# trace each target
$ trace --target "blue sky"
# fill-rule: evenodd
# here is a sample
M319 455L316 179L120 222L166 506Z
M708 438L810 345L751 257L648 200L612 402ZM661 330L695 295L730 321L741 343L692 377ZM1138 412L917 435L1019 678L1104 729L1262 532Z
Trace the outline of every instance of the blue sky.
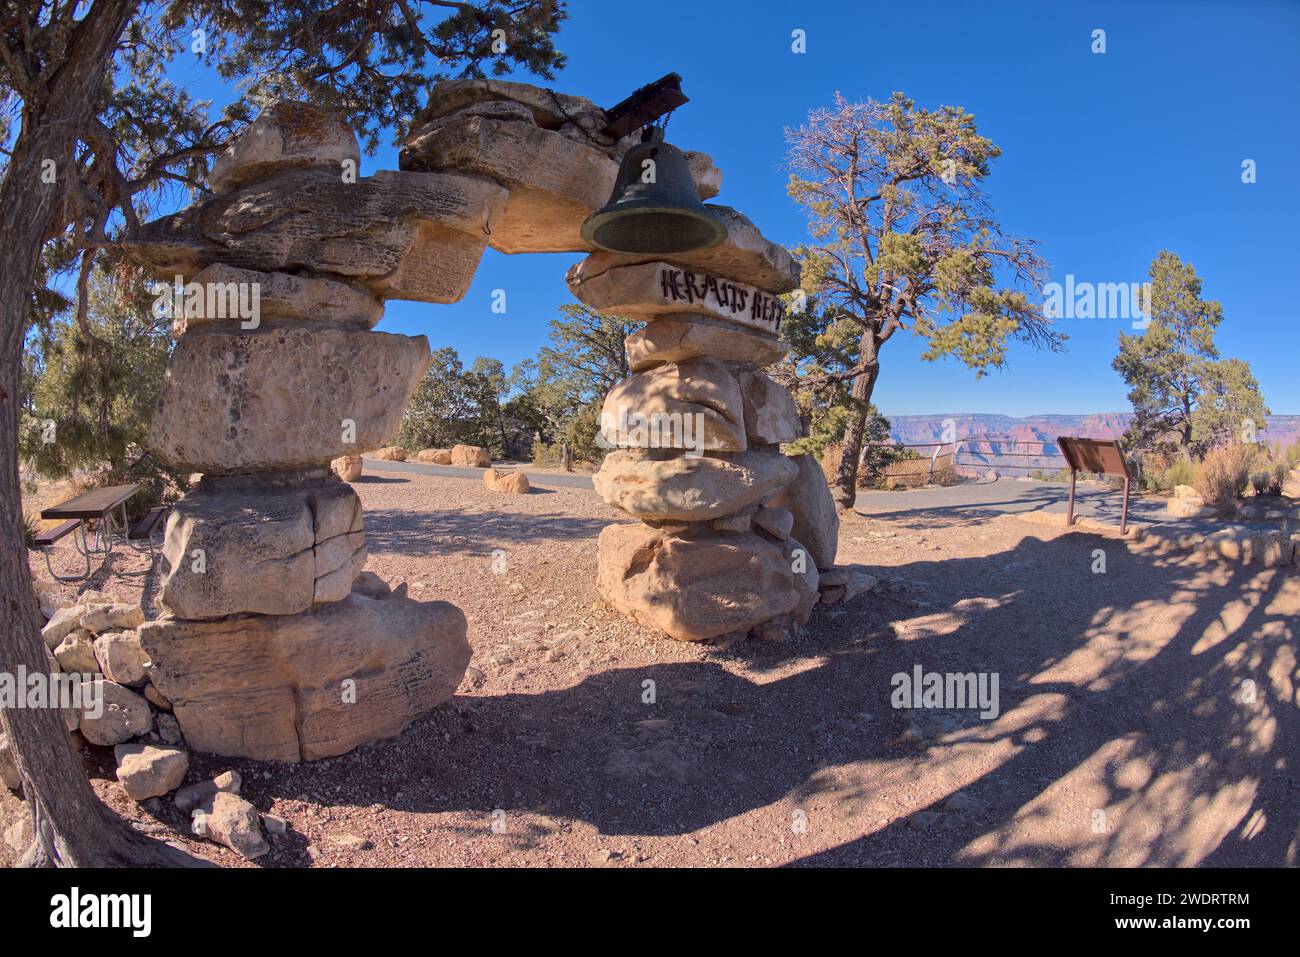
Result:
M791 246L805 239L803 215L785 196L784 131L839 92L855 100L903 91L927 108L952 103L973 112L979 130L1004 150L986 186L1007 231L1037 239L1057 281L1140 282L1158 250L1169 248L1197 267L1206 295L1224 303L1220 350L1250 362L1273 413L1300 413L1294 285L1300 203L1296 158L1300 153L1300 4L1291 0L1021 0L791 3L766 0L657 0L652 4L569 0L570 15L557 40L570 62L549 86L609 105L668 71L679 72L691 101L671 118L667 138L679 148L707 151L725 174L719 202L742 209L772 240ZM919 340L896 336L884 350L876 403L886 415L993 412L1014 415L1128 410L1123 384L1109 367L1124 320L1067 319L1059 325L1071 338L1064 355L1013 346L1008 368L982 380L956 362L923 363ZM512 364L537 352L558 306L571 300L562 277L577 255L506 256L487 250L468 296L456 305L391 302L379 329L428 336L432 347L453 346L467 364L480 354ZM208 77L194 73L190 91L220 104L230 95ZM396 167L396 150L386 146L363 162L363 172ZM507 290L508 313L492 313L492 291ZM1256 160L1257 183L1241 183L1242 160ZM805 30L807 53L791 52L791 32ZM1107 52L1091 52L1094 29L1105 29Z

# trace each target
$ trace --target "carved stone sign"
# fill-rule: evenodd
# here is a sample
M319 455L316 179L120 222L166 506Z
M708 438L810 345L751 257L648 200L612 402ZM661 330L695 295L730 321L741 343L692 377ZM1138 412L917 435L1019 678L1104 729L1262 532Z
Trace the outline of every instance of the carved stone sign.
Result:
M595 310L614 313L628 318L651 319L664 315L690 313L721 319L774 335L778 334L785 315L785 305L779 297L768 294L753 286L724 279L709 273L698 272L660 262L610 268L596 276L584 275L581 264L572 268L566 278L570 289L577 298Z

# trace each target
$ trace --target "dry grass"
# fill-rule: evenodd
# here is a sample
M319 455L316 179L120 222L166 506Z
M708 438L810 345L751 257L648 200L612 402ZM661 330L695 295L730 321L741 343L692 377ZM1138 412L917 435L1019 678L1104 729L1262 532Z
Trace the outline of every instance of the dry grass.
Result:
M1228 506L1245 491L1250 480L1251 470L1257 451L1253 446L1242 444L1233 444L1213 449L1196 467L1193 479L1193 486L1207 504L1218 506Z

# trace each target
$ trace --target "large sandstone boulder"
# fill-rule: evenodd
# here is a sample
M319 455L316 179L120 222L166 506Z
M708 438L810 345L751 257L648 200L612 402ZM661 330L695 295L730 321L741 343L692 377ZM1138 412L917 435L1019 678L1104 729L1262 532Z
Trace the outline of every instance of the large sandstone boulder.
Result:
M334 459L331 463L331 469L342 481L350 483L359 480L363 473L363 460L360 454L349 454Z
M611 451L593 478L595 489L606 502L643 520L658 521L704 521L732 514L770 494L799 473L794 461L778 453L757 451L696 457L676 456L666 459L651 459L643 452L632 450Z
M752 371L740 374L738 378L743 397L745 426L749 440L755 444L780 444L794 441L803 435L803 427L799 411L793 398L785 388L762 372Z
M179 339L169 361L150 429L150 447L160 460L175 467L215 474L321 465L342 454L382 446L399 428L404 408L431 360L427 340L385 333L296 327L237 333L190 333Z
M743 400L739 384L724 364L716 360L702 358L659 366L634 374L609 391L602 407L601 436L610 446L621 448L672 448L719 452L738 452L747 449L743 417Z
M487 449L476 446L457 444L450 451L450 464L462 467L469 467L486 468L490 467L492 462L490 453Z
M42 637L48 649L52 651L56 649L68 635L81 628L81 619L88 609L86 605L76 604L57 609L42 628Z
M798 466L798 475L768 501L768 505L783 508L794 516L794 526L789 533L805 544L818 569L835 567L835 554L840 545L840 514L835 509L835 499L831 498L831 487L813 455L792 455L789 460Z
M672 314L656 319L626 338L626 350L632 372L641 371L666 362L678 362L702 357L767 366L779 361L788 353L788 345L775 337L751 333L733 323L692 314Z
M699 641L749 629L808 607L817 599L815 578L809 600L806 581L795 582L796 575L781 545L751 533L687 539L640 524L607 526L598 538L598 592L605 601L642 624L680 640Z
M653 263L663 259L685 270L722 277L733 282L752 286L772 295L791 292L799 287L800 267L788 250L762 236L757 228L745 215L730 207L710 204L709 209L719 217L727 228L727 238L717 246L674 254L670 257L616 253L601 251L591 254L576 267L581 274L596 275L617 267Z
M178 337L191 328L204 327L229 331L242 330L250 322L242 308L252 302L252 292L256 290L257 320L272 325L284 319L326 324L336 324L370 329L383 317L383 303L367 290L345 282L323 278L237 268L223 263L215 263L196 274L191 282L202 297L185 296L185 313L174 317L173 332Z
M358 143L351 129L335 115L310 104L292 101L281 101L268 106L229 149L215 160L207 181L214 192L228 191L245 183L267 178L288 170L312 169L325 170L342 177L345 162L351 161L351 170L355 174L360 156Z
M83 604L83 612L80 619L80 626L94 634L115 629L128 629L136 627L144 621L143 609L137 604L126 602L121 603L107 602L91 602Z
M661 317L681 315L684 311L754 329L773 337L779 333L787 309L781 299L750 284L658 261L631 265L612 265L607 261L596 261L590 256L569 269L565 278L570 292L593 310L612 313L628 318L652 321Z
M214 263L267 272L331 273L362 285L379 297L445 303L458 301L466 293L486 244L485 223L501 219L508 192L489 179L455 174L383 171L347 184L336 174L306 169L250 184L141 226L122 242L125 252L156 275L169 281L178 275L187 279Z
M489 467L484 472L484 481L487 488L494 492L510 494L527 494L530 490L530 484L526 474L517 470L500 471Z
M539 127L530 121L462 114L431 129L417 130L407 141L399 161L403 170L463 172L486 176L510 190L504 214L490 223L489 245L504 253L583 251L590 248L579 235L582 222L608 199L618 172L618 164L605 153L585 143Z
M417 452L415 460L420 463L443 465L448 465L452 464L451 450L445 449L428 448Z
M786 538L781 544L786 564L792 571L792 581L799 598L798 603L791 613L794 621L800 624L806 624L810 617L812 609L820 600L820 574L815 564L806 558L806 550L800 542L793 538Z
M839 518L826 479L815 457L809 455L791 456L789 460L797 466L797 475L766 503L792 512L794 519L791 535L806 546L817 567L823 569L833 567L838 545Z
M407 450L399 446L387 446L373 451L370 454L373 458L384 461L405 461L408 456Z
M1216 514L1217 510L1213 507L1207 506L1200 495L1193 492L1192 496L1176 495L1166 501L1166 511L1172 517L1189 518L1210 517ZM1187 488L1185 485L1178 488Z
M604 110L588 99L528 84L494 79L455 79L442 81L431 87L426 105L412 118L411 129L417 132L441 119L492 103L518 109L486 112L480 115L529 117L538 128L564 132L575 127L581 139L618 161L631 138L617 140L602 133L608 121Z
M180 618L205 619L240 613L291 615L305 610L318 601L340 601L350 592L352 581L365 564L365 543L361 505L350 485L331 482L315 486L257 492L241 488L211 490L202 485L177 503L169 515L161 564L163 604Z
M171 702L187 744L198 751L263 760L298 761L339 755L367 742L395 737L411 722L451 697L466 670L470 655L465 616L458 608L444 602L420 602L396 595L374 600L354 593L341 602L320 605L294 616L248 616L201 622L162 619L142 625L139 636L153 663L152 681Z

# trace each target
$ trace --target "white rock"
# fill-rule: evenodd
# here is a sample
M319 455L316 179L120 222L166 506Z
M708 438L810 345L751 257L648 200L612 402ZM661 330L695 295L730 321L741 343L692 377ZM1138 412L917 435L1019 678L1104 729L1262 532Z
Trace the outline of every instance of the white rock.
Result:
M61 672L72 674L97 674L101 670L96 657L91 632L79 627L67 635L53 651Z
M111 630L136 628L145 621L143 610L139 605L125 603L90 605L80 619L81 627L95 634Z
M138 744L120 744L115 747L118 780L129 797L138 802L163 795L180 786L189 768L189 755L183 749L171 747Z
M96 637L94 644L94 656L99 664L99 670L110 680L123 685L131 686L143 683L147 677L148 659L140 646L137 632L133 631L108 632Z
M208 800L217 793L222 791L237 795L240 791L242 784L241 776L235 770L229 770L210 780L200 782L180 788L174 796L173 801L177 808L183 811L191 811Z
M42 630L42 637L48 649L52 651L57 648L66 636L81 627L80 621L82 616L87 610L85 606L78 604L58 609L44 626Z
M103 746L113 746L148 733L152 727L153 719L152 712L146 699L121 685L101 679L95 682L94 693L102 698L99 716L93 716L94 708L82 708L78 728L84 737L92 744Z
M247 859L255 859L269 852L270 848L262 832L260 815L252 804L234 794L218 791L198 805L193 812L194 831L229 848Z

